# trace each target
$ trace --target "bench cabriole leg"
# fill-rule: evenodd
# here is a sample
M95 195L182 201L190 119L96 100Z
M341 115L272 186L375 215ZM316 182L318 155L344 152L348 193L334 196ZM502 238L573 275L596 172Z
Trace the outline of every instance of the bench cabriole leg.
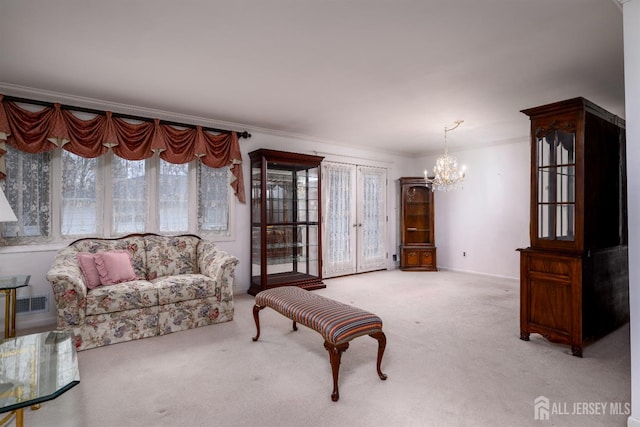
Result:
M256 304L253 308L253 314L256 326L257 332L256 336L252 338L253 341L257 341L259 339L260 333L259 312L261 310L265 307L264 306L260 306Z
M387 375L381 372L381 363L386 346L386 335L381 331L374 333L370 334L370 336L378 341L377 371L381 380L387 380Z
M294 319L293 323L293 327L292 325L294 331L297 331L298 330L297 325L297 323Z
M333 391L331 395L331 399L335 402L339 400L338 380L341 357L342 353L348 349L349 343L347 342L336 345L332 344L327 341L325 341L324 345L329 354L333 377Z

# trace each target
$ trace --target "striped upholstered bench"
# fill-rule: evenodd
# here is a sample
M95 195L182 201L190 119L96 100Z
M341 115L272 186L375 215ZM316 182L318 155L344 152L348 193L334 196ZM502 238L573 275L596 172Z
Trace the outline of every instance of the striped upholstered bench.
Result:
M295 286L285 286L262 291L255 296L255 304L253 312L257 330L257 334L252 341L258 341L260 334L259 311L266 307L270 307L293 321L293 329L297 331L297 322L316 331L322 335L325 341L324 345L329 354L333 377L333 391L331 397L333 401L339 400L338 381L339 368L342 353L349 347L349 341L360 336L369 335L378 341L377 371L380 379L386 380L387 376L381 372L381 363L386 344L386 338L382 330L382 322L381 318L369 312L333 300Z

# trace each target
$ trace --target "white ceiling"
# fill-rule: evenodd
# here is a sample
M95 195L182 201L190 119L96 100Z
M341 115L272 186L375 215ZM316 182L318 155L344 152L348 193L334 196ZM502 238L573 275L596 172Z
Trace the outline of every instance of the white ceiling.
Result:
M443 149L443 128L462 118L463 125L447 137L451 148L506 142L528 135L528 119L519 110L580 95L624 118L624 93L622 11L616 0L116 0L1 0L0 5L0 86L0 91L23 87L212 119L238 130L272 131L344 145L361 146L406 155L423 154Z

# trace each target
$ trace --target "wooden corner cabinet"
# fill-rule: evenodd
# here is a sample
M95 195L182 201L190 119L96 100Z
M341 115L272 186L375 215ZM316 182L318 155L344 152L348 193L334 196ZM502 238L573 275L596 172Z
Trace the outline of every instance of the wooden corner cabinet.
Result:
M249 153L251 165L251 282L248 294L255 295L262 290L282 286L298 286L309 290L323 288L321 261L321 214L320 210L321 182L320 167L323 157L263 149Z
M583 98L575 98L521 111L531 118L530 248L520 249L520 321L521 339L528 341L531 333L538 333L551 341L570 345L573 355L581 357L585 345L629 321L626 180L625 125L623 120Z
M401 207L400 230L401 238L400 257L402 270L431 271L437 271L436 254L434 235L434 201L433 193L422 177L404 177L400 179L401 195Z

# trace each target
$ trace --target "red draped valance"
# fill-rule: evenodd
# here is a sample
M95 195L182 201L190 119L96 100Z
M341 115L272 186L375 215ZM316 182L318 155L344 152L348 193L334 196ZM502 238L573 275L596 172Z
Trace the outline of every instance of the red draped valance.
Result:
M113 117L112 113L97 114L94 118L86 120L78 118L70 109L64 109L58 104L33 112L20 107L17 103L3 99L0 93L0 180L5 178L4 155L6 153L5 142L18 150L30 153L41 153L59 147L82 157L93 158L104 154L110 149L119 157L129 160L140 160L148 158L158 153L163 160L177 164L187 163L197 158L205 165L214 168L229 166L235 178L231 184L235 194L240 202L244 203L245 199L239 142L236 132L216 134L203 130L201 126L181 128L162 123L157 119L134 124L119 117Z

